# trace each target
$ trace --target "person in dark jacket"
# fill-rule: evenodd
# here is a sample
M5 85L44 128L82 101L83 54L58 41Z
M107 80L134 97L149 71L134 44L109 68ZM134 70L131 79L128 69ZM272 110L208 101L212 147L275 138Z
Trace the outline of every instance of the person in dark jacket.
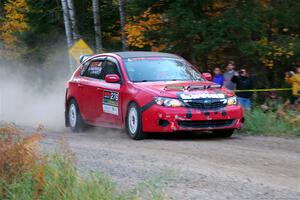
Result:
M223 86L224 82L224 80L223 76L221 72L221 69L218 67L217 66L214 70L214 73L213 82L218 84L222 86Z
M244 69L243 69L239 71L239 74L235 74L232 78L231 81L234 83L236 83L236 89L239 90L249 90L253 89L254 85L252 77L249 76L248 72ZM237 97L238 101L245 109L250 110L251 108L251 99L253 92L249 91L245 91L247 92L236 92Z

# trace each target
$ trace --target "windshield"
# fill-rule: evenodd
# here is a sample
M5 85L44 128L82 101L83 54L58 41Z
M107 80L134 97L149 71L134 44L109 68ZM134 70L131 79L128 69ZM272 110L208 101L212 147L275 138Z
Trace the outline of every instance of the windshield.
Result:
M130 58L124 59L125 66L129 79L133 82L169 81L181 81L185 80L200 81L205 81L202 77L197 71L193 69L191 65L182 59L157 57L148 57L146 58Z

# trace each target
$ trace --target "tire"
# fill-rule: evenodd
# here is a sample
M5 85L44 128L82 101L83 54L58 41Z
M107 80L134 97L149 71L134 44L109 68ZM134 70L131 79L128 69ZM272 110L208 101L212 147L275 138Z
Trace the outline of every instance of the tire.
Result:
M234 132L234 129L225 129L221 130L217 130L213 131L213 132L216 137L223 138L227 138L231 137Z
M68 122L70 127L73 133L74 132L79 132L84 130L86 126L86 124L80 113L80 111L77 103L76 100L73 99L69 101L68 108Z
M141 110L139 106L135 103L131 103L128 107L126 119L126 131L129 136L133 139L136 140L140 140L145 138L145 135L142 130L142 123Z

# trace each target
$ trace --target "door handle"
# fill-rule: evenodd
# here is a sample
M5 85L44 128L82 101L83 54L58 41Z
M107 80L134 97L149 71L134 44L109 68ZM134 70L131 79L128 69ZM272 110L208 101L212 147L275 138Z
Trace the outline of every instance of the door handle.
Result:
M83 87L83 85L79 83L78 82L78 87L81 88Z
M99 91L102 89L100 88L95 89L98 91Z

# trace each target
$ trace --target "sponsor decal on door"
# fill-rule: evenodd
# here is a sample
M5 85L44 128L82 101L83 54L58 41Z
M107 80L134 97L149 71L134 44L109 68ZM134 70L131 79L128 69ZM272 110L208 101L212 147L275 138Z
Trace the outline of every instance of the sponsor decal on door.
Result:
M103 92L103 112L115 115L118 115L118 101L119 93L117 92L105 90Z

